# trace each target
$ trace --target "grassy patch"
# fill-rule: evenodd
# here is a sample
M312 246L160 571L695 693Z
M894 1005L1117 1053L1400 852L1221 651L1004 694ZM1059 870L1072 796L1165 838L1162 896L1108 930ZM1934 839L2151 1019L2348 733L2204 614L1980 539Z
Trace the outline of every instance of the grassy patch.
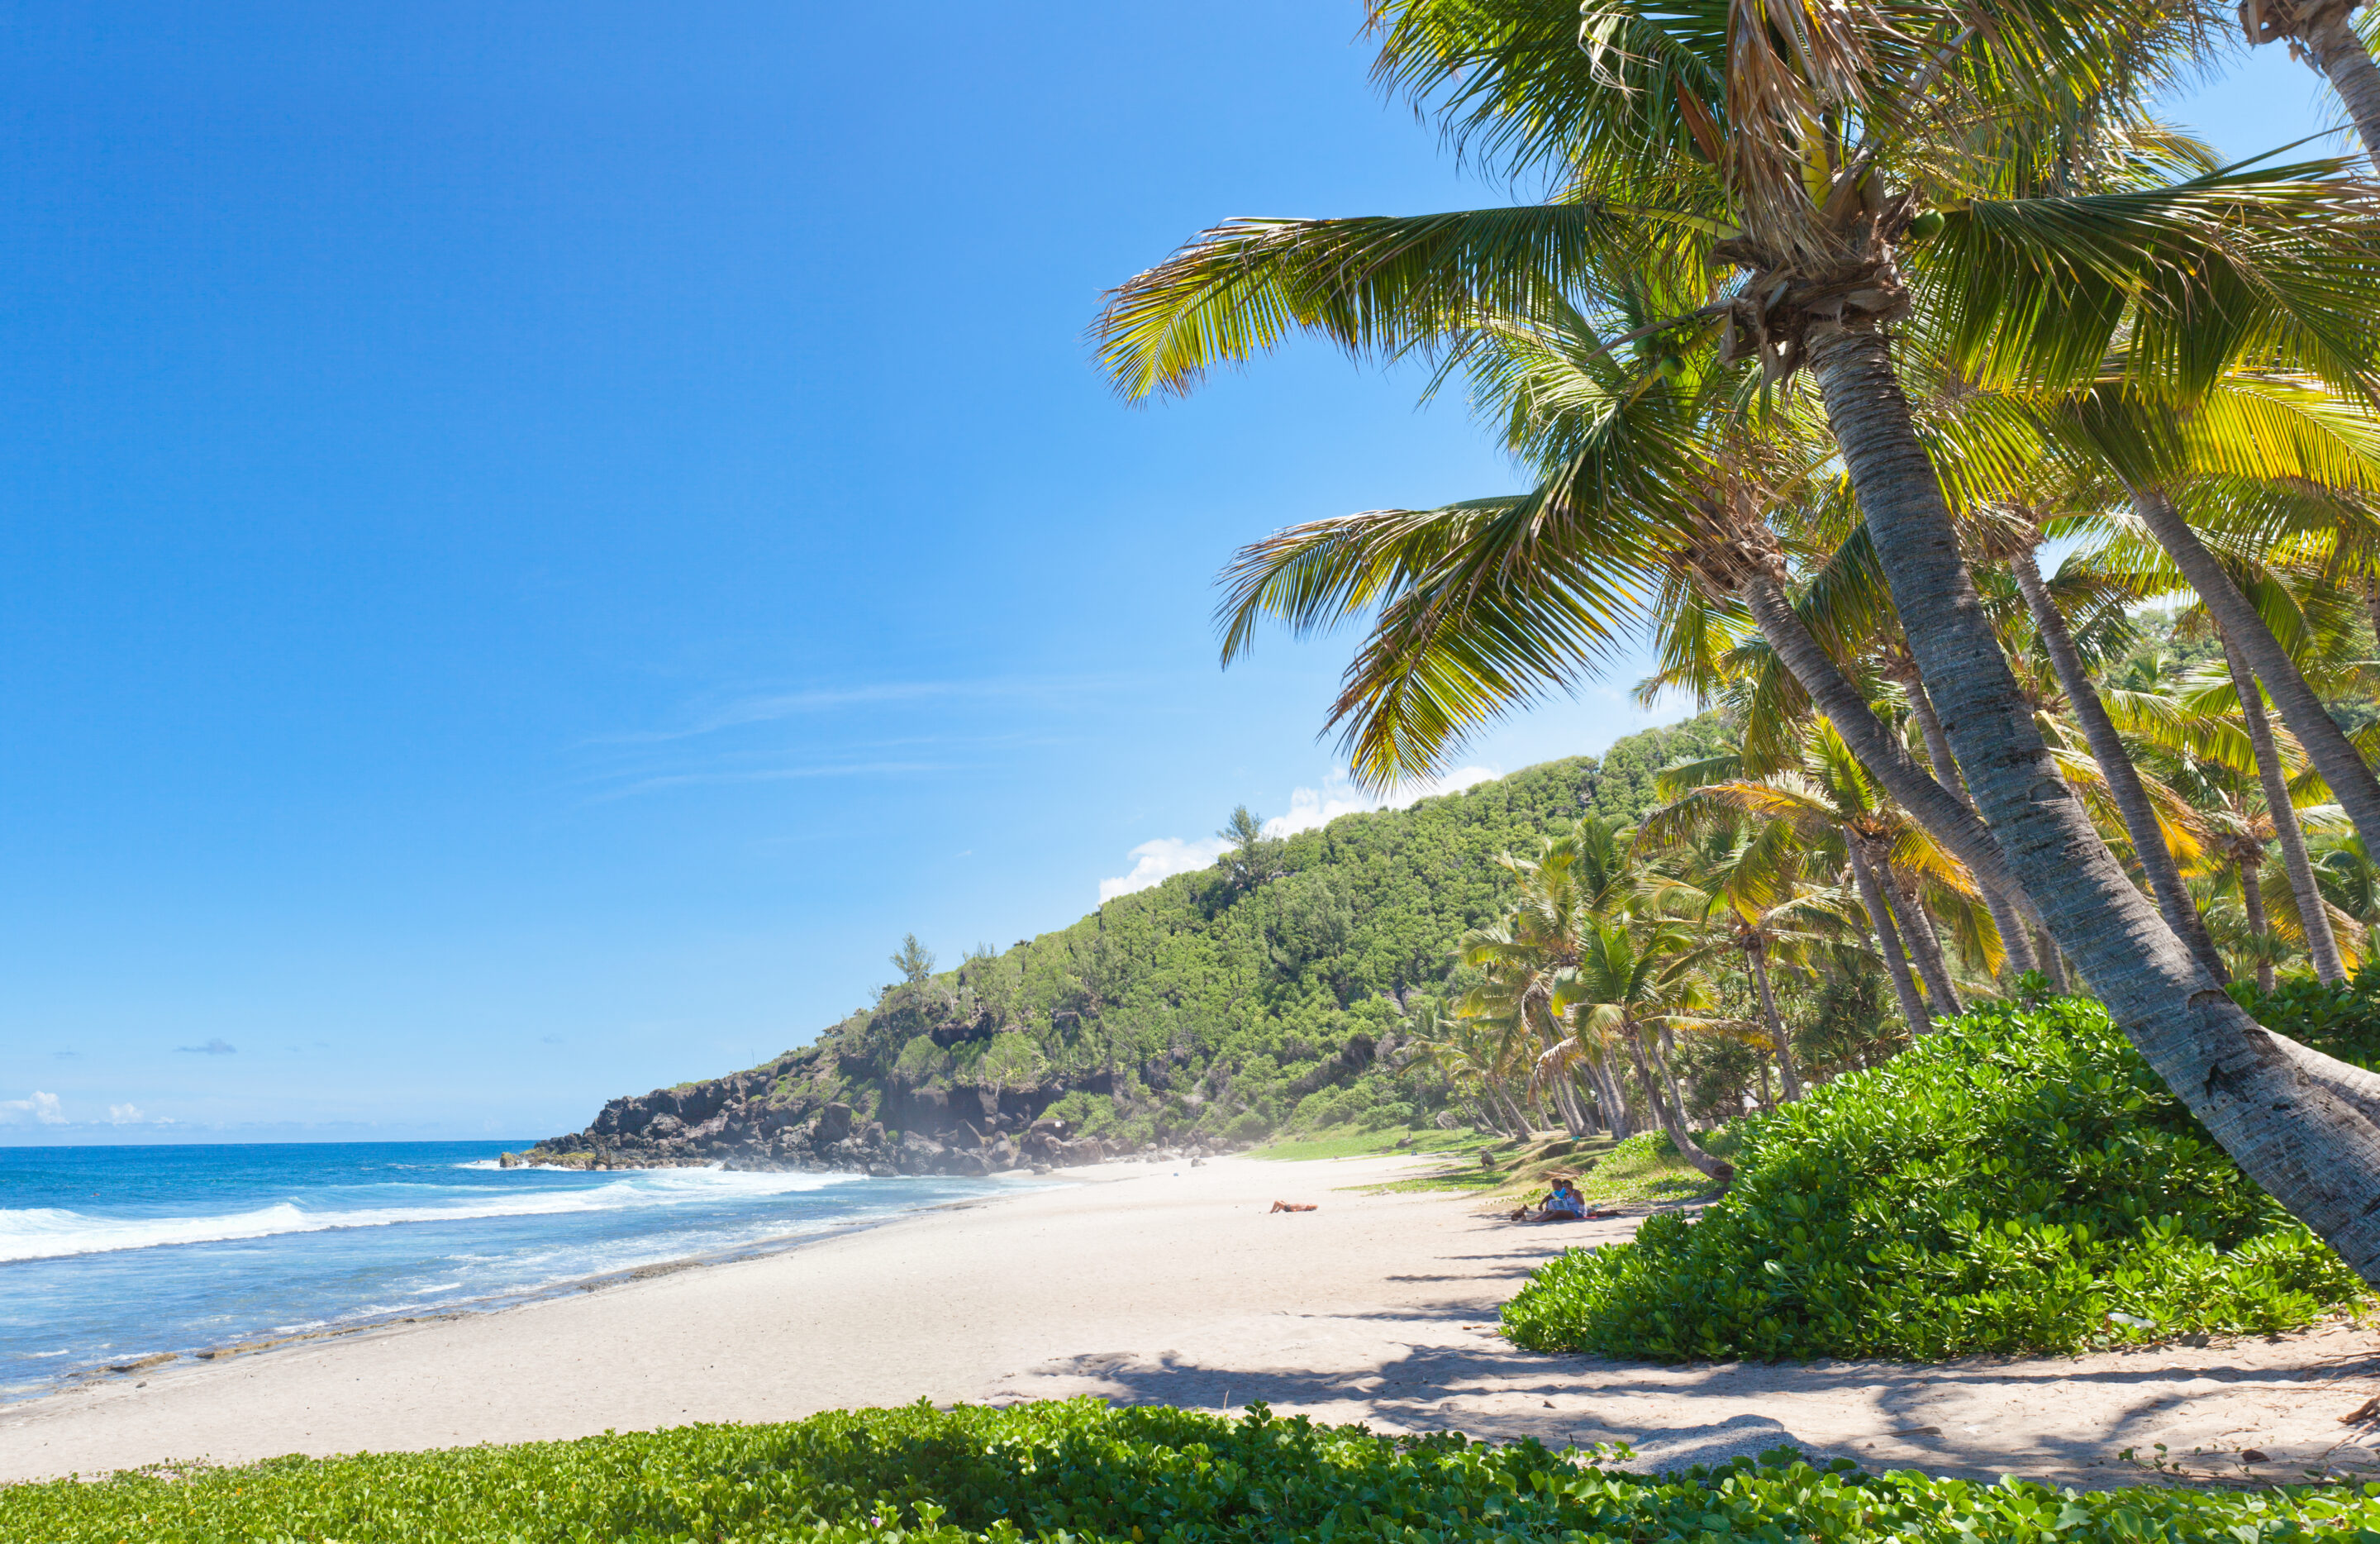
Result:
M2243 1175L2091 1002L2064 998L2029 1010L1987 1003L1877 1069L1841 1078L1746 1128L1732 1190L1696 1221L1677 1213L1648 1219L1633 1242L1564 1254L1536 1273L1502 1314L1506 1333L1527 1347L1668 1360L1880 1356L1928 1361L1980 1352L2063 1353L2196 1331L2232 1333L2296 1329L2363 1295L2345 1264Z
M783 1426L706 1426L554 1442L318 1460L292 1456L242 1467L0 1488L0 1538L53 1544L1023 1544L1030 1538L1091 1544L1313 1544L1332 1539L1432 1544L1454 1541L1803 1539L1829 1544L2298 1544L2371 1538L2380 1527L2380 1487L2277 1488L2254 1493L2164 1489L2082 1494L2010 1480L1987 1487L1904 1472L1871 1477L1843 1462L1819 1472L1790 1453L1652 1478L1589 1465L1619 1454L1557 1454L1530 1441L1496 1448L1451 1435L1402 1439L1273 1417L1259 1404L1240 1419L1160 1407L1115 1409L1084 1400L1014 1407L832 1412Z
M1710 1193L1711 1182L1679 1158L1666 1136L1656 1130L1617 1144L1603 1135L1575 1140L1559 1133L1541 1133L1525 1141L1472 1133L1439 1133L1418 1138L1408 1151L1448 1159L1446 1166L1386 1182L1347 1187L1366 1193L1464 1192L1500 1207L1543 1200L1555 1173L1578 1174L1581 1192L1591 1204L1644 1204L1693 1198ZM1398 1134L1346 1132L1274 1143L1252 1155L1280 1161L1390 1155ZM1722 1156L1732 1156L1742 1138L1733 1126L1703 1135L1704 1145Z
M1264 1160L1290 1161L1409 1154L1468 1154L1493 1139L1467 1130L1450 1131L1390 1129L1371 1131L1342 1127L1303 1137L1281 1138L1251 1150L1246 1156Z

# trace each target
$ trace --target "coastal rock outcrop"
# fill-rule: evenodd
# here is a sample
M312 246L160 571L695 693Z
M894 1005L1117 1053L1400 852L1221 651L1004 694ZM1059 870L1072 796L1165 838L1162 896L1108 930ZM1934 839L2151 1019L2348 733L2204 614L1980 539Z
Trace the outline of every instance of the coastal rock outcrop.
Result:
M1038 1171L1095 1163L1142 1149L1078 1134L1066 1120L1045 1112L1074 1091L1110 1096L1117 1080L1106 1071L1015 1087L962 1084L913 1086L830 1042L787 1053L762 1066L716 1079L613 1099L583 1131L551 1137L500 1161L583 1169L625 1169L718 1164L745 1171L838 1171L883 1176L929 1174L984 1176L1017 1169ZM1182 1156L1220 1151L1220 1144L1197 1141L1153 1150ZM971 1022L958 1027L957 1044L978 1032Z

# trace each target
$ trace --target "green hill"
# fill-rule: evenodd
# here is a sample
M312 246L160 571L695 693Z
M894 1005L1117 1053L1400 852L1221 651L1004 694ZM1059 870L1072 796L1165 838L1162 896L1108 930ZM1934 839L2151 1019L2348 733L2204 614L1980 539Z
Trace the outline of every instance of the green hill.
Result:
M1343 816L1321 829L1245 845L1208 869L1110 902L1069 927L897 986L804 1048L740 1074L612 1101L585 1131L540 1144L532 1159L596 1164L726 1161L755 1166L826 1166L911 1172L976 1172L1031 1161L1067 1161L1158 1144L1240 1144L1293 1125L1402 1125L1434 1113L1430 1090L1390 1069L1415 998L1446 994L1458 935L1495 913L1503 880L1493 859L1586 812L1633 818L1653 804L1652 773L1666 762L1723 747L1729 733L1714 715L1619 740L1605 757L1560 760L1402 809Z

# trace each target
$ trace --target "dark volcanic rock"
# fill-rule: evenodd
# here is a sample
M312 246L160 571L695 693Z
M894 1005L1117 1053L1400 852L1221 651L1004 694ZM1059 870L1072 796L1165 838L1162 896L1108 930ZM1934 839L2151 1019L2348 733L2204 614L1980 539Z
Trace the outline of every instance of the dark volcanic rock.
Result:
M1117 1075L1104 1070L1023 1088L909 1083L880 1072L878 1059L857 1054L832 1035L820 1043L732 1076L609 1100L585 1130L550 1137L520 1154L516 1161L588 1169L660 1167L720 1163L741 1170L836 1170L862 1173L985 1175L1029 1166L1039 1173L1123 1155L1114 1142L1083 1139L1071 1124L1046 1112L1075 1091L1115 1097ZM939 1046L990 1038L1000 1027L986 1015L969 1020L927 1027ZM1129 1086L1181 1090L1178 1057L1159 1057ZM1330 1066L1335 1071L1373 1052L1368 1040L1358 1050L1352 1042ZM1187 1100L1199 1104L1218 1091L1209 1076L1188 1090Z

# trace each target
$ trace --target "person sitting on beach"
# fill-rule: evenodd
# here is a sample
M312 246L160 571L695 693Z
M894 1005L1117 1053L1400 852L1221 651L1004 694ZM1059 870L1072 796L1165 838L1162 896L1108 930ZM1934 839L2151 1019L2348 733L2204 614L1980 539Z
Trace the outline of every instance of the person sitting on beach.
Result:
M1534 1222L1564 1222L1584 1220L1586 1212L1585 1203L1572 1176L1555 1175L1551 1193L1533 1217L1524 1207L1512 1214L1512 1220Z

